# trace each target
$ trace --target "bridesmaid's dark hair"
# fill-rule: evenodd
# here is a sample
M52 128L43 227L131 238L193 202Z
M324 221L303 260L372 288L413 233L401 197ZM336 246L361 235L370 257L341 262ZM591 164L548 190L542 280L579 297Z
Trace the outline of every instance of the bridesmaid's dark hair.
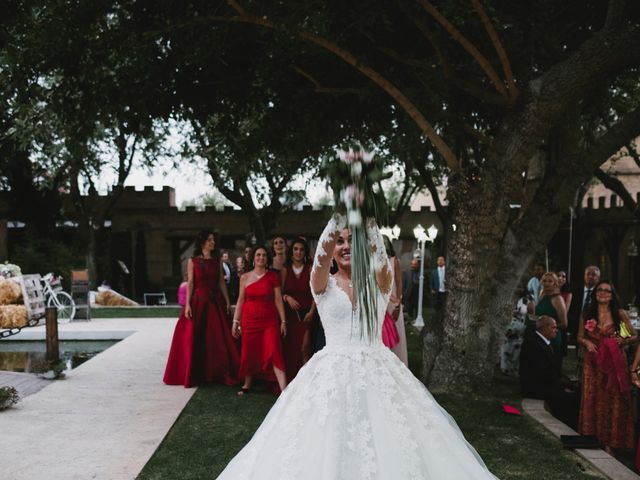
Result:
M255 266L255 255L258 250L261 249L265 251L267 255L267 264L266 266L267 270L271 267L273 258L271 251L269 249L262 245L258 245L253 248L253 249L250 267L251 271Z
M293 249L294 245L299 244L303 245L304 251L304 255L303 264L310 264L310 250L309 246L307 242L304 238L300 237L296 237L289 246L287 250L287 257L286 264L287 266L292 265L293 261Z
M193 256L198 256L202 255L202 246L208 239L209 235L213 235L213 232L210 230L201 230L196 234L194 241L193 252ZM214 248L214 252L212 252L212 257L216 250ZM215 241L215 235L214 238Z
M272 255L276 255L275 254L274 244L275 240L279 238L283 240L285 245L285 253L287 250L287 240L284 236L284 235L277 234L272 237L271 244L270 252Z
M598 310L598 305L596 300L597 290L602 284L610 285L612 292L611 300L609 304L609 308L616 332L620 330L621 319L619 312L620 308L621 308L617 293L612 283L606 280L602 280L596 284L592 291L592 297L590 302L583 314L583 320L595 319L597 323L599 323Z

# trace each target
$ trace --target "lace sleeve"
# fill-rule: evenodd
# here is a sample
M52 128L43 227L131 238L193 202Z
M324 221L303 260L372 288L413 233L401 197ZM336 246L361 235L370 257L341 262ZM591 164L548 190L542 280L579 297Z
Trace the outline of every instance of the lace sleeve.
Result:
M368 240L371 250L371 264L374 270L379 288L385 294L390 292L391 288L392 280L390 260L385 249L382 235L374 219L369 219L367 226L367 234Z
M324 292L327 284L331 262L331 254L338 235L346 226L346 219L342 214L335 213L330 219L319 239L314 258L313 266L311 272L311 282L312 292L318 294Z

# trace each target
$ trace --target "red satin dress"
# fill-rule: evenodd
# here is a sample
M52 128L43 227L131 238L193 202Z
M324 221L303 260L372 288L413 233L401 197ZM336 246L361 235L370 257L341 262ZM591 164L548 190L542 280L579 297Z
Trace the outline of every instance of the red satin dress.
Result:
M226 318L224 299L219 289L220 267L220 257L208 258L192 257L193 269L194 291L191 299L192 319L187 318L184 309L176 325L163 381L169 385L182 385L190 387L206 382L215 382L230 385L237 383L237 375L239 363L239 355Z
M290 296L300 303L300 308L297 312L289 307L285 301L285 311L287 322L287 334L283 342L283 350L286 367L287 380L291 381L297 374L304 362L303 347L303 343L306 336L308 344L310 341L310 335L313 322L302 322L303 318L310 311L313 300L310 287L310 275L311 267L306 264L298 277L291 266L286 267L286 276L283 288L283 294Z
M280 319L274 301L274 288L280 286L279 276L274 271L267 271L264 276L245 288L245 301L242 307L241 330L241 352L239 377L252 376L260 376L274 381L273 366L285 371L280 332Z

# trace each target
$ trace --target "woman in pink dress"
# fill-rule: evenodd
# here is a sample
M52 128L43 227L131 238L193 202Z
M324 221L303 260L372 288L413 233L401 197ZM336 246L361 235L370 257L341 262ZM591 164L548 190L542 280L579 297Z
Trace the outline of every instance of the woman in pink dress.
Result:
M216 382L232 385L237 383L237 376L239 357L235 343L229 331L226 318L230 309L228 293L224 279L220 273L222 268L220 256L214 255L215 242L213 234L209 231L200 231L194 242L194 255L188 262L187 269L188 285L186 299L186 304L176 325L164 377L164 384L173 385L196 386L204 382Z
M280 279L277 273L268 269L269 260L267 250L263 247L257 247L253 252L254 269L242 275L240 281L240 289L232 326L232 333L235 338L241 337L240 377L244 377L244 383L238 394L243 395L250 392L253 378L259 375L271 380L276 377L280 390L284 390L287 384L281 338L286 335L287 327L281 291Z
M187 272L185 272L183 281L180 285L178 289L177 295L178 299L178 303L181 307L185 307L187 302L186 302L188 286L188 276Z
M310 282L309 248L306 240L297 237L292 243L289 250L289 260L287 266L281 271L283 299L285 306L285 311L287 322L287 334L283 342L284 355L286 367L287 378L289 382L295 377L300 369L311 357L311 329L315 311L315 304L311 293Z
M399 314L399 301L396 296L392 293L384 318L382 329L382 338L384 345L393 350L399 345L400 341L399 333L396 324L397 315ZM383 240L385 244L385 248L389 256L394 258L391 262L392 268L396 267L394 261L397 261L392 245L388 237L383 235ZM392 314L397 314L395 319ZM393 277L395 281L395 276L392 271Z

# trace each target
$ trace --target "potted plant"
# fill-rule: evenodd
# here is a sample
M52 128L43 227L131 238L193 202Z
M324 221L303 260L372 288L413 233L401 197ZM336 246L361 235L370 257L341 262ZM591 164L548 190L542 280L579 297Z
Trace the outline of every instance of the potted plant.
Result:
M19 400L19 396L17 391L14 387L10 387L0 387L0 410L6 409L16 404Z

